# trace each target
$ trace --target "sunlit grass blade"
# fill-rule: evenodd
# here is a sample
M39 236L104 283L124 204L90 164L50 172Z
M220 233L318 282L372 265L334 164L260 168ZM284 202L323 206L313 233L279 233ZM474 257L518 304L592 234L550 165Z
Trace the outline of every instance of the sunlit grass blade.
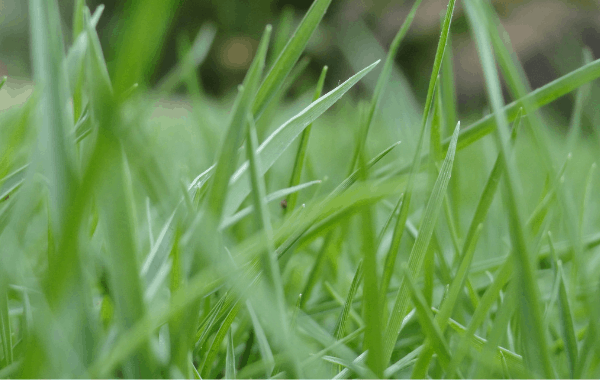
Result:
M310 135L312 124L309 124L302 132L290 180L289 187L297 186L300 182ZM313 102L317 100L321 95L328 67L324 66L318 80L313 99ZM291 212L295 209L297 198L297 193L292 193L288 199L286 211L287 213Z
M447 185L450 179L460 127L460 123L458 123L453 134L452 144L450 145L429 199L423 217L423 221L417 239L414 244L408 260L408 266L412 275L420 275L421 269L426 251L428 247L446 192ZM402 321L408 312L410 295L406 283L402 281L396 297L386 330L384 348L384 354L388 362L391 355L401 327ZM386 267L385 270L392 270Z
M432 106L437 79L439 74L449 32L456 0L450 0L447 9L443 24L431 74L424 108L415 152L411 167L406 190L395 227L391 245L386 256L381 287L382 294L386 293L390 282L405 225L408 215L416 173L420 169L421 155L427 122ZM399 316L397 320L394 320L394 330L388 330L386 335L388 339L384 353L387 363L391 355L392 343L392 339L396 340L397 334L392 332L399 327L403 316ZM389 333L395 334L393 338Z
M168 93L174 90L182 81L186 73L202 64L208 53L214 40L217 31L215 26L209 23L205 23L201 27L190 49L182 60L161 79L157 85L157 91L160 93Z
M224 207L227 194L232 192L229 185L231 175L234 171L238 148L243 138L244 132L247 122L247 115L254 99L256 90L262 73L271 31L271 26L267 26L264 32L256 55L240 89L236 102L231 112L232 116L223 142L217 160L211 186L207 195L206 204L215 221L219 223L222 217Z
M0 91L2 88L5 84L7 80L7 76L2 76L2 78L0 80Z
M310 38L320 22L332 0L315 0L309 9L298 27L273 65L262 83L254 101L252 108L252 113L255 118L258 119L266 106L275 94L280 86L282 86L287 76L304 50Z
M297 136L311 123L336 102L353 86L376 66L379 60L359 72L337 87L311 104L302 111L282 125L269 136L258 148L257 153L261 163L260 174L264 174L290 145ZM234 173L229 184L229 198L223 214L230 215L237 210L250 191L247 175L248 163L246 162Z

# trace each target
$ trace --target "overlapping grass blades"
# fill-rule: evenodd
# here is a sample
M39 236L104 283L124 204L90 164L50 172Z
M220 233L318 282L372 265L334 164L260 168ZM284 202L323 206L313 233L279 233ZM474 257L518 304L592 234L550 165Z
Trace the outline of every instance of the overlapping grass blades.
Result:
M301 56L331 2L316 0L287 44L293 13L285 11L272 49L267 27L230 113L204 93L193 71L206 55L216 32L211 26L202 27L195 42L181 48L180 63L149 93L147 79L176 2L133 1L117 47L117 58L107 65L95 28L104 8L90 12L83 0L73 1L72 45L64 53L57 1L30 0L33 64L36 90L25 106L1 115L3 149L0 166L0 377L316 377L598 377L600 309L597 305L598 227L592 143L580 141L587 121L583 105L595 95L591 81L600 75L600 65L587 54L582 68L532 92L490 5L478 0L465 0L464 9L480 53L492 113L463 130L459 130L451 54L446 54L454 0L448 4L417 139L385 146L398 137L388 131L415 126L393 125L372 129L384 100L398 48L421 4L417 0L396 36L366 107L355 107L353 98L341 103L337 114L323 114L375 67L374 62L322 97L326 74L323 69L310 105L281 99L310 58ZM190 134L175 144L153 123L156 96L166 96L184 80L196 114L211 120L185 129ZM540 107L578 88L567 138L558 135L536 112ZM350 128L332 131L342 114L359 121L355 136ZM515 102L504 107L496 60ZM294 113L268 136L271 123L279 112ZM366 142L368 135L381 152L370 159ZM349 171L350 175L336 184L324 175ZM351 145L350 153L332 161L324 158ZM494 130L496 151L480 139ZM296 192L311 193L317 183L318 191L299 205ZM222 127L224 134L200 132L209 125ZM287 210L269 203L288 197ZM402 272L395 274L397 256L405 261ZM190 184L186 176L209 167ZM298 150L284 154L301 134ZM495 196L502 180L504 203ZM402 153L417 145L411 161ZM429 134L429 161L422 152ZM469 146L464 158L455 158L459 149ZM191 158L203 145L212 148ZM385 170L372 170L384 159ZM508 121L516 121L509 138Z

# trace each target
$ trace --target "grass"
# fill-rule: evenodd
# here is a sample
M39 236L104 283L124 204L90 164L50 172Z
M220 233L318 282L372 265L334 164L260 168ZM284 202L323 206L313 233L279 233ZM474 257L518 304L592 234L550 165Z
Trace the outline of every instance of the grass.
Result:
M276 29L266 26L253 60L234 98L214 100L206 94L194 71L204 61L218 30L205 24L192 44L181 38L180 61L154 88L146 82L175 6L173 1L134 1L118 44L116 61L107 66L95 28L104 8L91 11L82 0L74 2L72 46L63 46L57 1L29 0L34 91L27 103L0 113L0 377L165 377L206 378L493 377L595 378L600 376L600 318L598 277L600 220L596 216L600 200L595 196L598 129L584 132L586 104L594 101L593 81L600 76L600 63L584 48L582 67L532 91L491 6L480 0L465 0L463 6L483 70L490 113L476 119L458 114L450 44L455 1L448 2L424 104L416 108L413 97L397 91L394 60L421 2L417 0L392 43L384 63L371 62L342 83L329 88L326 65L311 91L284 102L284 94L308 63L302 54L332 1L316 0L294 32L288 10ZM561 133L542 107L573 91L575 101L568 134ZM191 108L186 120L152 113L183 84ZM400 125L380 116L395 102L421 118L417 125ZM373 94L363 103L345 95L364 78L377 78ZM505 105L501 77L510 95ZM419 133L398 133L409 128Z

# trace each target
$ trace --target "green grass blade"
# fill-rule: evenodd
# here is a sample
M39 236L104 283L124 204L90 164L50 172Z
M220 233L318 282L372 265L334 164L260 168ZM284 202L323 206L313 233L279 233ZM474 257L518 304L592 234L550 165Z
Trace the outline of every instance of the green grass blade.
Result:
M566 350L567 361L569 370L569 376L574 379L578 366L578 347L574 324L574 320L570 302L568 296L566 285L566 281L561 260L559 260L550 233L548 234L549 245L555 259L555 265L558 283L558 293L559 311L561 331Z
M286 149L290 146L293 141L304 129L338 100L353 86L376 66L379 62L379 60L359 72L350 78L345 82L317 100L295 116L282 125L269 136L258 148L257 153L261 163L260 174L263 175L275 162ZM229 185L230 189L230 193L227 204L225 208L225 215L230 215L237 210L250 191L247 176L248 163L246 161L233 175Z
M208 191L206 204L212 216L217 223L221 220L227 194L230 190L229 181L232 173L233 173L237 155L237 151L241 143L247 121L247 115L254 99L256 90L263 70L268 44L271 32L271 26L267 26L264 32L255 57L247 73L232 110L232 117L219 153L212 180L212 185Z
M302 133L295 160L290 180L289 187L297 186L300 182L304 164L312 124L309 124ZM313 99L313 102L317 100L321 95L328 67L324 66L318 80ZM297 193L292 193L287 201L286 213L290 213L295 209L297 198Z
M496 355L495 359L500 362L504 356L511 373L516 374L516 377L523 378L529 378L533 376L531 374L524 365L522 357L514 352L502 347L497 346L496 349ZM478 352L481 352L487 343L487 340L477 335L468 333L470 330L451 318L449 321L449 326L460 335L462 339L468 338L472 347ZM501 368L501 362L500 366L496 366Z
M209 272L198 274L189 280L187 284L179 289L171 298L170 303L162 307L158 308L151 313L146 313L144 317L138 321L129 329L121 334L110 350L103 352L97 356L88 370L90 377L107 377L115 368L119 364L136 350L153 334L155 330L165 323L174 316L187 309L199 299L209 294L222 285L225 279L216 277L214 273Z
M519 109L524 108L526 112L531 112L536 110L571 92L585 84L590 82L600 77L600 58L531 92L519 99L503 107L502 111L506 116L508 122L513 121L516 117ZM497 129L497 124L493 114L491 114L466 127L461 134L461 143L458 147L459 150L468 146ZM449 144L449 140L445 140L444 145Z
M334 337L339 340L343 338L346 334L346 324L351 311L354 298L362 280L362 260L358 266L356 272L354 276L342 311L338 319L334 328Z
M403 270L404 278L408 286L410 293L410 295L416 308L421 327L435 351L437 352L439 360L445 370L448 366L451 359L449 347L439 326L435 321L430 309L423 295L417 287L409 271L407 266L403 265ZM426 373L426 368L424 368L424 373Z
M581 129L581 125L584 107L589 98L591 87L591 83L587 83L578 88L575 99L575 103L571 117L569 128L569 132L567 136L567 143L566 141L567 152L572 152L579 137L580 139ZM593 60L593 54L590 49L587 47L583 49L583 65L590 64Z
M524 108L525 112L533 112L546 105L575 90L585 84L591 82L600 77L600 58L551 82L523 96L517 100L503 107L501 111L505 113L507 122L514 121L518 115L519 109ZM492 113L471 124L461 130L460 141L457 150L464 149L494 131L497 125ZM395 175L399 173L404 173L410 170L411 166L404 166L399 169L392 172L391 175ZM450 144L450 138L446 138L442 143L442 147L445 148ZM420 160L426 160L428 155L424 155Z
M373 95L370 102L368 111L366 113L366 118L361 127L361 132L358 138L358 142L354 153L351 170L355 168L358 158L363 152L367 138L369 132L372 124L374 114L379 106L387 85L390 79L395 58L401 43L409 29L414 19L417 10L422 0L416 0L401 27L396 34L390 46L390 48L386 56L385 62L376 84Z
M274 201L280 201L284 199L287 195L296 193L301 190L320 183L323 182L319 180L315 180L292 187L278 190L271 193L266 196L266 202L270 203ZM245 217L249 215L254 211L254 207L251 205L230 216L224 218L219 228L222 230L227 228L235 224ZM289 202L288 205L289 208Z
M420 167L422 146L428 118L432 107L432 102L435 92L435 88L445 50L455 4L455 0L450 0L447 9L443 24L441 33L437 48L432 71L428 87L427 95L421 122L419 135L406 190L392 238L392 243L386 256L381 288L382 294L386 293L390 282L406 221L408 217L408 211L410 206L415 176ZM388 341L386 344L386 349L384 355L389 363L391 353L391 339L395 340L397 336L391 337L387 334ZM400 322L396 320L394 324L394 328L399 328ZM399 321L403 318L399 316Z
M276 60L279 56L285 47L289 39L292 32L294 17L294 8L288 5L283 7L282 11L279 17L279 22L275 30L275 36L270 55L268 66L272 67Z
M209 23L205 23L201 27L190 49L182 60L161 79L157 85L157 91L160 93L170 93L183 81L185 76L189 71L197 68L205 59L212 45L217 31L215 26Z
M523 324L532 328L524 330L523 342L526 350L525 359L534 371L548 378L554 376L539 307L539 293L532 264L529 253L530 249L521 213L520 182L517 177L516 165L508 154L508 122L503 109L503 103L502 92L490 40L485 23L485 16L477 12L477 8L473 6L471 2L466 2L465 8L473 29L486 81L486 88L496 122L496 143L503 155L502 161L505 168L506 198L508 202L509 225L511 239L515 247L513 251L518 262L517 266L522 287L522 295L520 299L520 312Z
M211 378L211 372L213 365L213 363L219 352L223 341L230 330L231 326L241 307L242 303L238 302L228 313L216 334L212 342L203 366L201 373L201 378Z
M499 296L501 290L511 277L513 272L513 257L508 257L505 261L503 266L499 270L492 283L487 289L481 299L477 308L473 314L464 334L454 353L452 362L447 372L447 377L453 377L456 369L466 354L468 347L470 341L485 318L489 310L496 301Z
M441 305L440 311L434 319L442 334L445 330L447 322L456 306L461 291L462 291L466 281L475 250L475 249L482 227L480 223L473 236L470 241L470 245L466 247L463 253L461 263L445 297ZM429 347L433 345L429 339L425 345L423 353L419 358L419 362L425 363L420 369L426 371L429 366L429 362L433 353ZM416 366L411 378L425 378L427 372L417 372Z
M275 62L262 83L259 89L252 107L252 113L257 120L269 102L283 83L304 50L310 38L320 22L332 0L315 0L307 12L300 24Z
M123 19L128 21L124 25L119 37L117 46L115 47L117 60L114 65L114 86L116 94L121 94L136 83L144 83L154 67L159 50L167 33L170 20L178 2L174 0L146 0L142 1L132 1L128 3Z
M252 323L259 348L262 360L264 364L265 372L265 377L270 377L273 371L275 364L273 354L271 348L261 324L257 317L253 307L251 306L250 302L246 302L246 306L251 317Z
M575 332L573 315L566 289L566 281L561 261L557 261L559 276L560 274L561 279L559 287L559 308L561 323L561 331L563 335L563 341L566 342L566 350L569 367L569 371L570 377L574 377L577 366L578 358L578 351L577 340Z
M13 346L12 330L9 312L8 301L8 293L3 290L0 296L0 335L3 358L0 362L1 367L6 367L13 363L14 359Z
M228 334L227 345L226 359L225 374L225 379L236 379L237 375L235 357L235 349L232 330L230 329Z
M384 372L384 378L397 378L396 373L406 368L415 363L419 354L422 352L424 345L419 346L401 359L387 368Z
M382 334L385 328L382 310L382 302L383 298L380 293L378 276L377 271L376 248L375 239L373 228L373 217L370 205L364 205L361 211L361 250L363 254L363 267L364 265L363 285L364 305L363 312L365 323L365 330L363 346L368 352L366 363L369 368L379 378L383 377L383 372L387 364L383 355L383 340ZM359 157L361 176L363 180L366 179L366 169L362 157Z
M420 274L424 256L430 241L445 195L446 190L451 174L460 127L460 123L458 123L453 134L453 139L441 168L440 173L432 191L424 213L422 225L419 234L408 259L408 263L411 273L418 275ZM404 318L408 314L409 300L409 290L403 280L401 286L398 292L389 320L386 330L384 348L384 356L389 361Z
M7 76L3 76L0 80L0 91L5 84L7 80Z

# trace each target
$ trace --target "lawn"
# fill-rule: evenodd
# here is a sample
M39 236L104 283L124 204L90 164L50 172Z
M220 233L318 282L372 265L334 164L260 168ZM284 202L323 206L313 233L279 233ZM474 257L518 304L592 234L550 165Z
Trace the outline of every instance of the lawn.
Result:
M19 103L0 112L0 378L526 378L600 378L600 299L600 229L597 162L600 138L595 119L584 129L586 111L594 101L593 83L600 75L600 62L585 48L579 68L537 89L532 89L491 5L483 0L461 0L484 77L487 111L460 116L451 51L451 30L456 0L450 0L441 22L435 58L422 70L428 91L421 102L401 78L394 61L422 1L416 0L382 60L373 59L338 84L326 80L336 61L324 66L318 79L289 94L307 65L303 54L332 0L315 0L293 33L290 19L266 26L243 81L234 93L216 99L205 92L197 73L219 31L212 25L204 24L194 41L180 44L178 64L160 81L151 84L155 55L165 36L175 0L134 1L116 47L116 60L107 65L96 29L104 8L89 9L83 0L75 0L71 44L65 47L57 1L29 0L33 85L18 95L2 80L0 98ZM565 95L575 98L567 129L553 116L552 103ZM375 84L355 91L365 81Z

